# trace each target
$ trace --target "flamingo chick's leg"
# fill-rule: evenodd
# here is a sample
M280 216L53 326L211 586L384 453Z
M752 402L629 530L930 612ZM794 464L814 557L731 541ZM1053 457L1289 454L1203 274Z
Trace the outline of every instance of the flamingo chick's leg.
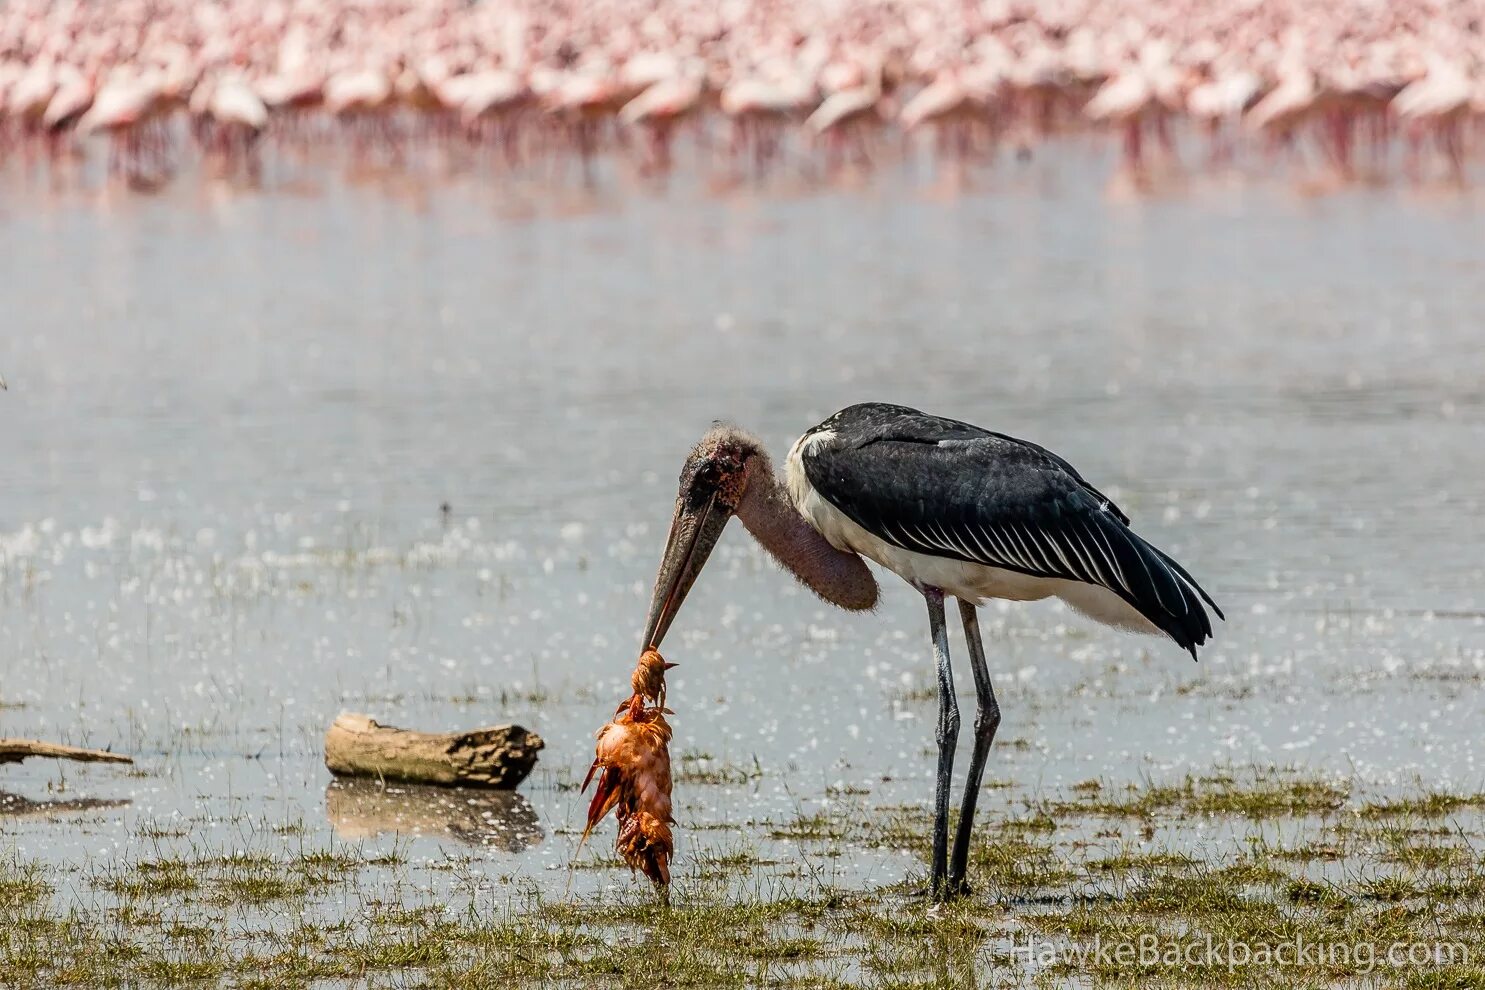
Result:
M928 588L923 591L928 607L939 691L939 717L937 727L938 756L935 798L935 814L930 881L930 896L937 902L950 896L946 881L947 872L948 823L951 788L952 768L960 723L949 651L943 592L937 588Z
M973 749L948 871L948 889L951 894L966 894L970 891L966 881L970 838L974 822L976 805L988 753L1001 720L1001 716L988 669L975 605L961 600L959 606L967 645L969 650L977 697L977 710L974 726Z

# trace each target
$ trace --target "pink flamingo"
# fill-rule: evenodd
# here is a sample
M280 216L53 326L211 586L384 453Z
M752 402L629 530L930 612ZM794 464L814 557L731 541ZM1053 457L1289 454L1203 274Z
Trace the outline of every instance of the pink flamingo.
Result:
M557 119L566 125L572 142L578 150L585 186L595 185L594 162L607 126L627 99L627 90L615 82L604 67L594 66L564 75L547 95L547 106Z
M731 145L733 155L739 158L751 153L756 174L761 176L781 151L783 130L790 121L805 119L818 103L818 91L814 82L804 72L778 67L774 74L743 77L729 84L721 91L719 103L723 113L731 122Z
M1213 165L1225 164L1233 160L1232 125L1240 121L1244 112L1254 105L1262 92L1262 80L1257 74L1242 68L1233 69L1221 68L1210 78L1194 86L1187 96L1185 108L1189 116L1198 123L1207 134L1210 144L1209 163Z
M975 129L987 125L991 99L999 82L998 74L982 75L972 84L960 69L949 69L938 74L932 82L904 104L898 115L899 123L909 132L928 127L934 130L940 155L951 150L961 162L969 157L974 147Z
M83 115L92 105L96 90L96 81L93 73L84 74L74 71L61 83L48 103L42 117L43 126L51 138L53 156L59 152L65 135L76 125Z
M329 75L325 83L323 93L323 105L326 111L346 126L350 132L355 156L358 161L364 161L375 144L379 141L392 152L394 160L401 159L392 119L394 89L388 73L382 69L362 68L346 70Z
M623 106L618 115L622 123L643 128L648 134L648 155L643 170L647 172L667 172L672 166L671 142L675 127L698 110L702 103L704 84L701 76L683 74L656 82Z
M255 182L261 175L261 159L259 155L259 140L269 121L268 106L244 77L232 74L216 80L210 85L209 96L205 103L204 114L206 120L205 143L209 155L218 161L225 174L243 171Z
M843 151L849 148L860 165L869 167L871 159L867 146L867 135L884 121L883 108L884 97L880 67L869 70L856 66L853 73L832 77L829 72L822 76L822 86L842 86L829 95L806 119L805 126L817 136L825 141L832 171L839 167Z
M1120 127L1124 135L1123 145L1124 167L1130 175L1142 178L1146 175L1143 151L1143 130L1149 116L1158 105L1155 91L1144 68L1137 63L1126 62L1099 89L1082 111L1089 120L1111 123Z
M1315 75L1301 52L1291 48L1279 66L1279 84L1257 101L1245 115L1244 124L1251 131L1264 135L1272 148L1282 145L1292 147L1298 130L1315 115L1321 104L1321 92Z
M117 69L99 90L91 106L80 118L77 127L79 134L107 133L110 143L109 172L135 182L156 177L163 167L157 155L159 150L146 132L157 95L156 87L148 79L137 77L132 71ZM153 169L146 170L146 156L152 157Z
M531 89L518 73L502 69L493 69L461 77L463 83L450 95L457 98L461 124L472 139L479 141L493 139L503 147L507 161L513 165L519 158L517 144L517 123L534 101Z
M1427 58L1428 70L1426 75L1402 89L1390 103L1389 109L1409 129L1409 171L1416 180L1421 173L1418 163L1418 149L1426 132L1431 129L1448 163L1451 179L1462 184L1464 176L1463 124L1471 109L1474 92L1469 77L1454 61L1431 51Z

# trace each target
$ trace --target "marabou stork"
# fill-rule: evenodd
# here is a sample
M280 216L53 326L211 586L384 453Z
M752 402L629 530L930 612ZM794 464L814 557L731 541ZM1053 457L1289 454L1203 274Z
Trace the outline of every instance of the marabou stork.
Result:
M727 523L734 515L777 561L823 600L850 611L870 610L878 601L878 587L865 558L893 571L922 593L927 602L939 693L935 819L929 892L936 901L965 892L969 842L985 761L1000 719L978 626L976 607L987 597L1029 602L1055 596L1098 621L1136 631L1165 634L1193 655L1213 632L1203 601L1221 618L1222 612L1184 567L1129 529L1129 518L1063 458L1033 443L894 404L868 403L847 407L805 433L791 448L780 480L759 440L738 428L717 424L694 448L682 468L675 510L655 585L642 645L658 647ZM949 783L960 721L953 683L944 606L946 594L958 598L978 699L973 751L952 851L948 847Z

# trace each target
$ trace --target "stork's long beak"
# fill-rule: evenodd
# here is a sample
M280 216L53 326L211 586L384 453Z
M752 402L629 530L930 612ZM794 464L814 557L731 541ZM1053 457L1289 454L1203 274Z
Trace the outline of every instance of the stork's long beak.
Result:
M719 539L732 512L713 495L699 495L683 491L677 505L656 579L642 645L644 649L658 648L696 579Z

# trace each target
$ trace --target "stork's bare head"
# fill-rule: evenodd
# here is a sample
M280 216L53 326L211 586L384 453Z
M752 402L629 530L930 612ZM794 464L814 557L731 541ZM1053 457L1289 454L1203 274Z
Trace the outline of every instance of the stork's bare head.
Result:
M655 584L642 646L647 649L657 648L718 541L728 520L736 513L758 464L766 464L766 455L758 439L735 427L719 424L707 432L689 454L682 469L674 514Z

